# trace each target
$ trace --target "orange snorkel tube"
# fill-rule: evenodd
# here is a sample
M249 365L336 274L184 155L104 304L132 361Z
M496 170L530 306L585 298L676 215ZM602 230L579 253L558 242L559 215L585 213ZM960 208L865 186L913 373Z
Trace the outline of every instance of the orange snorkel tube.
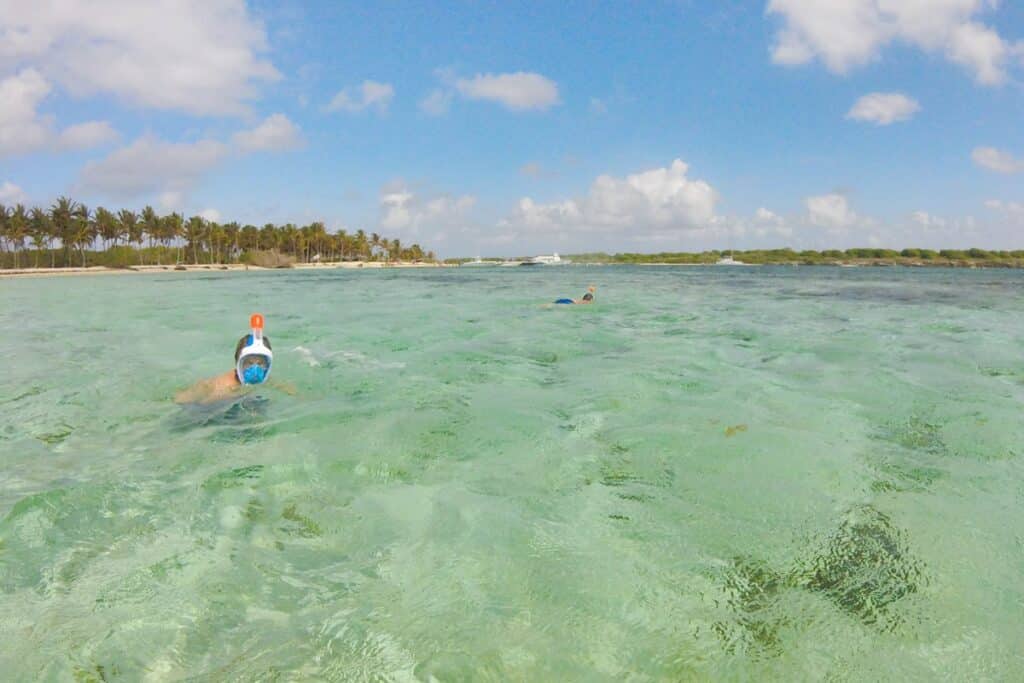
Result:
M259 339L262 343L262 335L264 324L264 319L262 315L258 313L253 313L250 318L250 325L254 341Z

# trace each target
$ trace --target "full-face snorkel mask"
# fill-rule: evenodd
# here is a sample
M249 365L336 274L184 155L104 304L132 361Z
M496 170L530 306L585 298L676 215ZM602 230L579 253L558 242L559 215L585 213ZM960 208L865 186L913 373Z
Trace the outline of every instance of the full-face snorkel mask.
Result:
M253 314L250 319L251 334L247 336L245 345L240 351L236 365L236 376L241 384L261 384L269 377L273 355L271 349L264 344L263 337L264 318L259 314Z

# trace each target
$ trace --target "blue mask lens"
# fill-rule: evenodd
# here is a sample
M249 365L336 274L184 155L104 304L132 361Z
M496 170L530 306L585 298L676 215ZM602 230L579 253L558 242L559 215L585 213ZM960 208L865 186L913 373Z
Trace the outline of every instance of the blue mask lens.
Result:
M259 384L265 381L267 374L266 368L258 364L253 364L246 368L243 373L243 379L245 384Z

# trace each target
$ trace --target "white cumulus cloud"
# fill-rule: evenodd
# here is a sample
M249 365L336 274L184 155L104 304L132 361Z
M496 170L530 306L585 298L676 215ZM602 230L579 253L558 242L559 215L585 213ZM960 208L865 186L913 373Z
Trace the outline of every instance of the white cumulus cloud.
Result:
M212 208L208 208L199 212L199 216L205 220L211 222L219 222L221 218L221 213L217 210Z
M883 48L893 43L901 43L932 53L942 52L948 60L966 68L979 84L997 85L1007 80L1007 71L1022 48L1022 43L1010 43L994 30L974 20L975 16L997 4L990 0L771 0L766 11L781 18L783 24L776 35L772 55L774 62L785 65L805 64L818 58L833 72L842 73L878 59Z
M947 223L945 219L941 217L933 215L923 210L919 210L911 213L911 221L915 224L923 228L941 228L945 227Z
M916 100L900 93L888 93L876 92L861 96L847 114L846 118L864 122L869 122L881 126L885 126L897 122L910 120L916 112L920 111L920 105Z
M459 227L457 224L464 222L476 203L476 198L471 195L454 196L441 194L425 197L415 192L404 183L398 181L382 188L379 198L380 219L379 224L382 229L399 232L403 237L416 238L424 229L443 230Z
M127 146L116 150L103 159L86 164L81 173L79 185L82 190L120 199L132 199L147 195L159 194L164 205L173 206L181 203L182 195L192 188L199 178L222 161L228 150L226 145L210 139L191 143L170 143L151 136L143 136Z
M1018 159L1008 152L992 147L977 147L972 152L972 159L977 165L992 171L1007 174L1011 174L1024 171L1024 160Z
M0 204L11 204L26 203L28 200L27 196L20 187L9 181L0 182Z
M716 221L715 206L718 199L717 193L706 181L687 178L688 165L677 158L669 167L653 169L619 178L603 175L595 179L586 197L551 203L538 203L528 197L521 199L512 214L502 222L503 227L536 231L628 233L637 237L706 231Z
M253 129L238 132L232 138L234 145L242 151L277 151L293 149L303 146L304 142L300 129L283 114L278 113L268 117Z
M764 207L760 207L755 212L750 228L754 235L761 237L772 235L777 235L790 238L794 232L793 227L787 223L783 217ZM735 230L738 234L745 234L747 227L744 221L738 221Z
M512 110L544 110L559 103L559 93L557 83L540 74L527 72L517 72L502 74L479 74L471 78L460 78L455 81L455 87L461 95L470 99L495 101Z
M862 222L861 218L853 211L844 195L836 193L809 197L804 200L808 219L811 225L823 228L834 234L840 234Z
M184 198L184 192L177 190L167 190L159 194L157 198L160 208L166 211L178 210L182 206Z
M271 63L260 56L267 48L264 27L250 15L244 0L104 0L0 0L0 68L18 64L29 64L76 96L110 93L127 102L148 107L179 110L195 114L237 114L246 111L248 102L258 96L258 85L281 77Z
M1018 202L997 200L987 200L984 205L989 209L1001 215L1005 222L1012 225L1024 225L1024 204Z
M90 121L84 123L72 125L64 129L60 134L58 140L58 145L61 149L74 150L87 149L114 142L119 138L118 134L107 121Z
M374 109L379 113L386 113L394 96L394 89L392 85L369 80L365 80L360 86L346 88L338 92L327 106L327 111L344 111L352 113L363 111L369 109Z
M0 81L0 156L19 154L29 152L47 145L51 138L52 117L41 117L36 110L37 106L49 93L51 89L49 84L35 69L25 69L17 74Z
M43 149L76 150L89 148L115 141L118 135L107 121L90 121L72 125L58 133L54 127L54 116L37 112L38 107L52 91L51 85L36 69L27 68L0 81L0 157L23 154Z
M950 60L965 67L974 73L977 82L987 85L997 85L1003 83L1007 77L1006 71L1007 65L1024 46L1024 42L1019 42L1014 45L1004 40L992 29L974 22L968 22L956 27L952 32L946 51Z

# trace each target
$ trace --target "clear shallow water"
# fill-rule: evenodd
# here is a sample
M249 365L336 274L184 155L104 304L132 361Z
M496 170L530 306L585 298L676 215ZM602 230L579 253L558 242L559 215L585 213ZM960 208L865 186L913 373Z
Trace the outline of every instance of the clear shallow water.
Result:
M368 680L965 679L1020 680L1024 675L1020 638L1024 614L1024 276L1019 272L824 268L569 268L159 275L2 280L0 291L0 670L11 680L183 680ZM264 312L275 353L275 378L295 384L296 397L265 388L237 405L200 410L172 404L174 390L231 367L234 344L253 310ZM591 281L598 285L598 305L544 309L538 303L581 293Z

